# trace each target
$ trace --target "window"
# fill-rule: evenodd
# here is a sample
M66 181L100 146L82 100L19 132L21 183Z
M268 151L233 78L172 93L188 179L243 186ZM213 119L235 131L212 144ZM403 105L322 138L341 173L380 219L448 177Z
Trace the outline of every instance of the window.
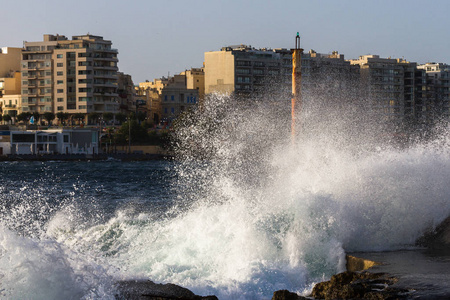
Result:
M57 93L62 93L65 91L62 89L57 89Z
M57 67L63 67L63 63L57 63Z
M63 80L57 80L57 84L63 84Z
M168 109L166 108L164 108L164 113L167 114L168 113Z
M62 76L63 74L63 72L62 71L58 71L57 74L57 76Z
M175 112L175 110L173 106L171 109L171 113L174 114Z
M57 109L58 111L62 111L64 109L63 106L58 106Z
M63 58L63 54L57 54L57 58Z
M77 108L81 109L85 109L88 107L85 105L79 105L79 107Z
M175 99L174 95L171 95L171 100L174 101Z
M57 98L57 102L62 102L65 100L62 98Z

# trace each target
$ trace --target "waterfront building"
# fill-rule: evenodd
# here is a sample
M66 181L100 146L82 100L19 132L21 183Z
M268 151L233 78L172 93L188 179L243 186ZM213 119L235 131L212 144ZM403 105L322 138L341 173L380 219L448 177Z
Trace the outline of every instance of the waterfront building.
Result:
M9 132L9 142L3 143L1 144L3 155L11 154L16 155L63 154L99 154L98 135L98 131L95 129L53 129L51 130L38 130L10 131L0 132L3 136L7 136Z
M244 45L223 47L220 51L205 52L205 65L204 69L205 75L205 94L216 93L231 95L250 96L255 96L263 94L274 93L273 88L277 91L281 91L290 95L291 83L292 60L290 50L284 49L257 49Z
M184 72L167 78L163 77L155 80L152 82L147 81L139 84L139 90L138 94L141 97L145 97L150 120L158 124L160 120L169 123L181 114L181 113L198 104L199 100L199 95L201 90L201 74L191 74L196 71L189 70L192 72ZM191 88L188 88L188 77L191 83L189 83Z
M21 69L20 65L22 48L12 47L4 47L0 48L0 78L4 77L8 78L13 77L14 72L19 71Z
M0 107L2 115L8 115L14 117L20 112L21 102L21 75L20 71L9 73L8 77L0 78Z
M122 73L123 72L117 72L118 78L119 111L128 115L129 113L133 112L137 113L137 109L135 97L135 91L133 81L131 75Z
M344 55L334 51L330 54L324 54L318 53L311 49L308 53L302 54L302 95L303 101L319 105L323 104L329 107L333 105L339 106L345 102L350 104L359 101L359 97L360 83L359 66L351 64L349 61L345 60Z
M186 77L186 88L189 89L194 89L198 90L199 104L203 101L205 94L205 75L204 68L192 68L190 69L180 73L180 75L185 75Z
M371 110L384 120L398 124L404 123L408 123L416 117L416 103L421 103L420 94L415 88L415 83L420 84L421 80L421 73L416 71L417 64L409 62L403 59L380 58L378 55L365 55L349 61L353 65L359 65L363 99L369 102ZM419 81L414 77L418 75Z
M22 54L22 112L36 112L40 113L51 112L55 113L62 112L73 114L78 113L88 114L94 112L98 113L111 112L118 112L119 106L117 89L118 53L117 49L111 48L112 43L100 36L88 35L73 36L71 40L62 35L54 35L46 34L41 42L25 42Z
M450 67L448 64L440 63L428 63L417 66L417 69L422 70L425 74L425 80L426 84L424 90L424 99L423 110L426 114L426 118L429 124L433 120L444 119L448 121L450 118L449 102L450 92Z

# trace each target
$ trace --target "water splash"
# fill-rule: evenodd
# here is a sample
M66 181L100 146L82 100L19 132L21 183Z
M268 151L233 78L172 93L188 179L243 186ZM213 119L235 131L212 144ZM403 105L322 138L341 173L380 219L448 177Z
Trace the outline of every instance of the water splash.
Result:
M2 199L9 203L2 211L0 270L3 292L16 296L19 290L40 291L45 296L51 289L86 298L108 298L114 295L114 282L121 279L149 278L156 282L169 282L181 285L203 295L214 294L221 299L253 299L270 298L274 290L285 289L305 294L317 282L343 270L345 251L367 251L409 248L427 228L435 226L450 213L450 189L446 180L450 175L450 143L445 133L431 140L403 145L394 144L386 129L363 114L357 118L352 109L336 110L305 106L297 145L291 143L287 111L282 103L272 102L239 103L229 97L215 95L198 111L179 119L175 142L177 162L171 164L169 180L175 193L170 200L170 207L162 209L159 201L149 201L139 196L152 179L143 184L134 185L137 178L129 179L133 171L121 177L137 194L119 190L119 184L107 184L113 180L117 162L107 162L107 171L85 179L93 170L58 183L47 178L19 184L17 189L4 187ZM8 278L8 274L21 274L25 281ZM109 188L122 195L119 200ZM120 202L111 208L112 200ZM52 200L53 195L63 195Z

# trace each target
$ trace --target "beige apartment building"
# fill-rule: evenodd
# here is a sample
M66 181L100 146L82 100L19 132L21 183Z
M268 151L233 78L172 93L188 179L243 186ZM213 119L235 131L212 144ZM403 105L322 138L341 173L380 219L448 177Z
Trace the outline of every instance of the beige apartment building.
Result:
M20 65L22 48L8 47L2 47L0 50L0 113L4 115L7 114L12 117L16 116L21 105L21 80Z
M420 79L420 74L415 72L417 63L411 63L402 59L381 58L377 55L364 55L356 59L350 60L351 65L360 65L360 73L363 90L363 97L371 102L371 106L374 111L384 117L385 120L400 122L404 121L408 118L412 118L415 116L416 102L418 96L415 92L414 88L416 81L416 74Z
M193 68L168 78L164 77L156 79L152 82L148 81L139 83L139 88L136 89L137 101L141 100L146 102L147 113L148 119L156 124L161 121L170 122L174 119L181 113L198 104L203 100L199 95L204 95L204 71L200 68Z
M225 47L218 51L205 52L205 94L211 93L248 95L258 93L266 93L270 91L284 91L291 87L291 76L292 64L291 51L286 49L256 49L246 45L231 46Z
M20 65L22 48L12 47L4 47L0 48L0 78L8 77L12 77L15 71L20 71L21 68Z
M25 42L25 48L22 53L22 108L24 112L37 112L41 113L50 112L56 113L63 112L72 114L77 113L88 114L92 112L102 113L107 112L118 112L119 106L117 88L117 74L118 50L111 48L111 41L105 40L100 36L88 35L73 36L71 40L62 35L55 35L46 34L41 42Z
M180 73L180 75L185 75L186 77L186 88L189 89L194 89L198 90L199 101L200 103L203 101L205 94L205 75L204 68L191 68L191 70L187 70L183 72Z

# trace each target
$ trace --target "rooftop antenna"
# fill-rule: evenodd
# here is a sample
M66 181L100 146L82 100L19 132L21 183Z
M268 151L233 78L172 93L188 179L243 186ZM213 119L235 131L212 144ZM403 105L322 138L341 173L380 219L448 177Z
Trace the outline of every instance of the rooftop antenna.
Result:
M303 49L300 48L300 37L298 31L295 40L295 48L291 49L292 55L292 88L291 111L291 134L292 142L296 141L295 140L296 130L296 120L297 112L300 111L302 102L301 93L301 54L303 53Z

